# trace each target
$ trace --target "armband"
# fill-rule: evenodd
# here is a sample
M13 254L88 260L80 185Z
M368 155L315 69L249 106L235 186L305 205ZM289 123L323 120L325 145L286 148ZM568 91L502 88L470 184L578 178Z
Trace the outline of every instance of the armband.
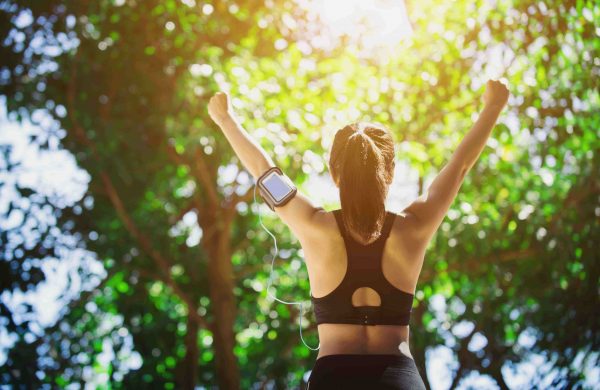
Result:
M279 207L284 205L292 199L297 194L297 189L289 178L277 167L271 167L257 179L257 184L260 194L273 212L275 207Z

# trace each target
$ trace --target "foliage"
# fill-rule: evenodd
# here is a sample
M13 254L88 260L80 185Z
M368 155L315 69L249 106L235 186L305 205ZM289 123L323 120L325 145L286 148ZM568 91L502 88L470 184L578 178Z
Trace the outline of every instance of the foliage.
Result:
M265 294L271 253L270 237L258 227L258 208L252 205L252 181L206 113L206 102L219 88L229 90L245 127L300 187L312 176L326 175L327 155L334 133L342 124L359 118L387 123L399 145L398 159L409 163L419 173L419 193L425 190L471 125L479 109L483 83L489 68L499 62L513 95L489 141L430 246L417 291L411 330L411 350L425 377L426 351L442 343L453 350L458 364L452 386L457 386L470 371L486 374L506 389L506 369L538 352L554 363L553 387L567 388L584 384L583 360L598 366L600 343L598 318L592 309L599 306L599 162L598 23L600 7L591 1L545 2L509 1L492 6L486 2L407 2L415 32L413 39L389 49L385 58L363 56L357 46L347 42L328 49L318 48L306 38L312 21L296 4L286 1L213 2L211 6L193 1L155 0L146 2L0 1L1 35L0 93L8 97L7 108L16 118L33 117L35 110L46 109L66 131L60 143L92 177L85 195L73 205L62 207L26 188L19 188L21 198L50 207L62 234L75 234L82 246L98 255L108 273L100 285L72 302L58 322L33 341L25 336L34 324L14 321L15 314L1 302L2 325L19 340L9 353L1 382L34 386L83 382L88 369L104 372L113 387L218 385L223 388L262 386L297 388L317 355L303 346L298 336L298 309L273 303ZM44 277L39 266L46 256L57 257L56 245L44 243L52 229L36 222L37 245L21 244L17 237L30 235L24 222L1 233L2 292L33 289ZM308 299L309 284L298 241L271 215L264 218L283 250L274 279L280 299ZM127 369L127 357L117 354L105 365L100 357L109 344L118 352L130 337L143 362L138 369ZM313 314L305 313L303 334L310 346L318 344ZM18 207L36 219L36 211L13 202L3 212L5 219ZM15 16L30 12L34 21L19 27ZM529 386L543 386L551 375L542 372ZM448 304L442 314L433 306L436 296ZM9 151L5 150L2 169L11 172ZM475 336L487 342L475 350L469 346ZM49 146L43 139L35 139L42 149Z

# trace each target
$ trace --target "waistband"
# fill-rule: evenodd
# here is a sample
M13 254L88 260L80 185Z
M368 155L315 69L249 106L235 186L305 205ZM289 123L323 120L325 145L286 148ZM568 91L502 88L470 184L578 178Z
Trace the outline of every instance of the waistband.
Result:
M414 363L413 359L403 354L333 354L331 355L327 355L317 358L315 363L320 365L325 364L350 363L358 362L362 364L367 363L378 364L401 363Z

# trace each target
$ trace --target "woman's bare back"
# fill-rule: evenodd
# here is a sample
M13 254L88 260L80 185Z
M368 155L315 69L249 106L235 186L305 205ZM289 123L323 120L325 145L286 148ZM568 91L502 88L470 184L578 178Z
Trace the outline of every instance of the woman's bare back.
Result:
M366 326L360 325L323 323L318 326L320 345L318 357L333 354L400 354L399 347L403 341L408 344L409 326L389 325ZM347 255L344 242L332 212L325 212L320 215L319 223L323 232L320 239L302 245L309 275L312 295L318 298L329 294L340 284L346 271ZM415 240L412 231L416 222L410 214L405 212L397 214L391 232L385 243L382 258L383 276L395 287L403 291L414 294L423 262L425 245ZM376 290L366 287L355 291L352 297L352 305L357 306L377 306L381 304L380 298ZM408 345L402 347L406 354Z

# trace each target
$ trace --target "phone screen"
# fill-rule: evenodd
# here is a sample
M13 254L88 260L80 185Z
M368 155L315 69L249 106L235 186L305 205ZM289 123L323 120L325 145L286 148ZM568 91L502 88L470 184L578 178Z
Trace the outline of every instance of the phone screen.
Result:
M269 192L277 202L281 201L283 198L293 190L275 171L266 177L263 181L263 185Z

